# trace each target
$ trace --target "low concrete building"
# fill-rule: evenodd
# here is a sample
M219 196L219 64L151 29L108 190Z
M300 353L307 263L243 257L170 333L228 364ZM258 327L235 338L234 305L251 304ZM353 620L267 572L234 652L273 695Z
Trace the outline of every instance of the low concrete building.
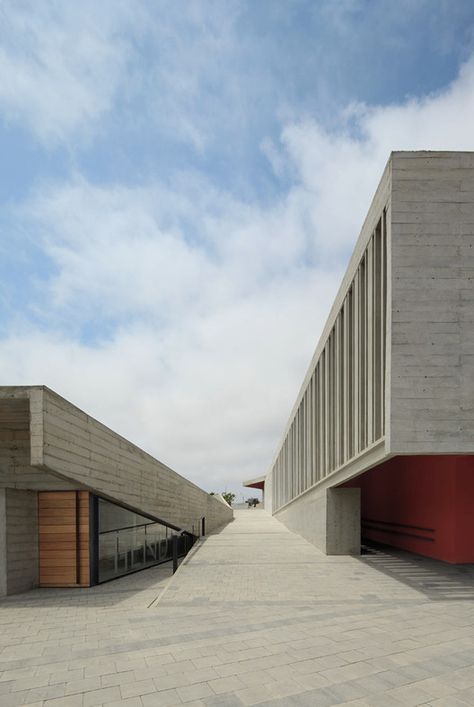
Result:
M361 537L451 562L474 562L474 295L474 154L469 152L394 152L390 157L364 223L348 267L292 411L282 439L265 480L266 507L281 521L329 554L360 553Z
M179 554L185 553L195 537L200 535L204 517L206 530L211 530L232 520L233 512L221 497L210 495L44 386L0 387L0 595L14 593L38 586L86 586L111 579L170 559L173 542L177 542Z

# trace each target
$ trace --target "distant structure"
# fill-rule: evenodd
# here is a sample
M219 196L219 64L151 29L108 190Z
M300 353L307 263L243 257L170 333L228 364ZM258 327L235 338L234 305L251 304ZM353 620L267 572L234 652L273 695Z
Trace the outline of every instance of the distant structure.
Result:
M212 496L112 431L46 387L0 387L0 596L37 587L87 587L170 560L174 554L184 555L198 536L231 520L234 512L220 495Z
M265 476L261 476L256 478L249 480L243 482L243 486L249 488L253 488L258 489L262 491L262 502L265 503Z
M268 474L254 482L265 485L265 505L279 520L329 554L359 554L362 537L453 563L474 563L474 275L474 152L393 152L390 157L374 197L348 267Z

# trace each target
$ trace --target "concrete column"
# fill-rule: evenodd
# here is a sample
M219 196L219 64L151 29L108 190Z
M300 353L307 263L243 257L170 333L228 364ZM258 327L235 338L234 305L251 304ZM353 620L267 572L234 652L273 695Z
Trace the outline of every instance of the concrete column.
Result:
M335 488L327 490L326 507L326 555L360 555L361 531L360 506L360 488Z
M274 515L291 530L301 535L327 555L360 555L360 488L331 488L329 489L310 491Z
M2 488L0 491L0 597L7 595L7 555L6 510L6 490Z

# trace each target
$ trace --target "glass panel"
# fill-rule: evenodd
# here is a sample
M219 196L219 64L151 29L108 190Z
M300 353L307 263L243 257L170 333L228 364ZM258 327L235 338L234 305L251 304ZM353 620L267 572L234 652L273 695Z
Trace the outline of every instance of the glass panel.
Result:
M99 532L105 532L145 524L154 523L154 521L146 517L103 499L99 499Z
M172 536L174 531L168 527L103 499L99 499L98 527L99 532L98 545L98 578L101 582L172 559ZM193 539L178 536L178 556L182 556L190 549Z
M111 533L99 537L99 580L102 581L116 575L117 573L117 556L116 552L117 548L117 540L116 533Z

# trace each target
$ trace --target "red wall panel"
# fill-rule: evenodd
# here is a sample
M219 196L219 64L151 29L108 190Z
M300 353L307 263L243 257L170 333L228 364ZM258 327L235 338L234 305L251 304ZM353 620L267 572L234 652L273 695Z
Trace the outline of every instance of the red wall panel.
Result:
M366 538L453 563L474 563L474 456L425 456L402 456L396 457L368 471L343 486L361 487L361 514L363 521L362 535Z

